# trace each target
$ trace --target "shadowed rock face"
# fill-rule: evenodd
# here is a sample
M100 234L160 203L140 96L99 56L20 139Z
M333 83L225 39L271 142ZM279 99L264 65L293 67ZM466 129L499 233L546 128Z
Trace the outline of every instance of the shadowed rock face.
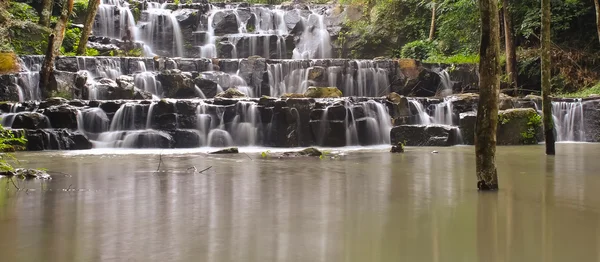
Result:
M460 143L459 138L459 131L457 127L442 125L400 125L391 129L391 140L392 144L402 143L407 146L452 146Z

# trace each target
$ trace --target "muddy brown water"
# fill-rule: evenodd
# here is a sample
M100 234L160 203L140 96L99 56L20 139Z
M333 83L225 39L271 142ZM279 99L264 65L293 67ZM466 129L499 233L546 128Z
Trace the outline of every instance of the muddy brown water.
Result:
M502 147L497 150L501 191L494 193L480 193L475 190L474 147L426 148L409 148L405 154L391 154L380 148L365 150L342 150L343 154L335 159L301 158L281 160L260 158L260 148L246 154L210 156L196 151L102 151L18 153L24 167L44 167L55 172L52 181L18 181L19 192L5 179L0 180L0 261L600 261L600 144L558 144L556 157L545 157L542 146ZM202 174L194 174L186 169L194 166L199 170L213 166ZM160 152L162 156L161 172L156 172Z

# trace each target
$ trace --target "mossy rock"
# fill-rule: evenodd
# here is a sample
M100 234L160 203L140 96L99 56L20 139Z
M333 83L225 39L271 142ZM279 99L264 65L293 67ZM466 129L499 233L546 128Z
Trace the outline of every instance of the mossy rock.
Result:
M242 93L242 92L235 88L230 88L220 93L215 96L217 98L242 98L247 97L246 94Z
M17 56L13 53L8 53L0 52L0 74L13 73L19 72L20 68Z
M398 103L402 102L402 98L404 97L394 92L392 92L386 96L386 99L391 102L394 103Z
M304 94L305 97L312 98L338 98L343 96L342 92L336 87L309 87L307 91Z
M307 148L300 151L290 152L284 152L282 155L285 157L297 157L302 156L319 157L323 155L323 153L319 150L315 148L311 147L309 148Z
M239 152L238 148L234 147L230 148L228 148L212 152L208 153L211 154L235 154L239 153Z
M536 144L543 139L542 138L541 118L534 108L520 108L516 109L511 109L499 111L498 120L497 141L498 145L519 145Z
M303 94L293 93L286 93L282 95L281 98L305 98L307 97Z

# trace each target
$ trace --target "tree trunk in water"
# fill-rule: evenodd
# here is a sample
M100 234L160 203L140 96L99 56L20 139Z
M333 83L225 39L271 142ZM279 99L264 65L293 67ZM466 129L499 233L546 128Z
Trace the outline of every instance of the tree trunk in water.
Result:
M500 57L500 36L499 17L497 4L497 0L479 0L479 5L481 16L481 38L479 70L480 78L479 82L480 88L480 96L478 104L475 141L477 184L479 190L494 190L498 189L498 184L497 171L495 163L496 143L496 134L498 118L498 109L500 78L501 68L499 61Z
M50 24L50 19L52 11L53 1L54 0L43 0L42 3L42 10L40 13L39 25L46 27L48 27Z
M86 15L84 27L81 33L81 37L79 43L76 55L85 55L88 38L92 30L94 20L101 0L89 0Z
M510 85L514 88L515 96L516 96L518 92L518 88L517 77L518 76L517 69L516 48L515 48L513 31L511 14L509 8L509 0L503 0L503 16L504 20L505 40L506 66L506 72L508 76L508 80Z
M550 27L551 17L550 4L550 0L542 0L542 21L541 25L542 29L541 36L541 46L542 50L541 59L542 104L543 121L546 150L546 155L555 155L555 149L554 126L553 124L551 100L549 96L551 91L551 72L550 65L551 67L550 54L551 45L550 36L551 32Z
M596 16L597 30L599 38L599 42L600 40L600 0L594 0L595 4Z
M40 79L39 88L41 89L43 98L48 97L50 93L49 87L50 77L52 75L54 68L53 63L54 65L54 60L55 56L53 54L54 47L53 46L55 42L54 40L55 38L54 34L50 34L48 41L48 45L47 49L40 73Z
M48 48L44 60L43 65L40 71L40 80L39 87L42 91L43 97L47 97L51 94L50 79L53 73L54 67L54 62L56 57L59 53L60 48L64 37L65 30L67 22L72 10L73 6L73 0L63 0L62 7L61 15L59 20L56 25L53 34L50 35L48 43Z
M62 6L61 15L58 21L54 30L55 37L54 42L55 40L54 47L54 56L59 55L60 49L63 41L68 20L71 14L73 8L74 0L62 0Z
M436 4L437 3L433 2L431 22L429 36L429 41L433 41L435 32L436 13Z

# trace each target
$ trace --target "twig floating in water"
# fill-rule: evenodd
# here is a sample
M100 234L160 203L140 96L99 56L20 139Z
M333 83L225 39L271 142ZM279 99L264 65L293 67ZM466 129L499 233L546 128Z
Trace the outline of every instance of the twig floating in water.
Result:
M253 159L246 153L244 153L249 159L253 161Z
M157 173L160 169L160 167L162 163L162 150L159 155L159 163L156 171Z
M212 166L209 166L209 167L198 172L200 174L212 168Z

